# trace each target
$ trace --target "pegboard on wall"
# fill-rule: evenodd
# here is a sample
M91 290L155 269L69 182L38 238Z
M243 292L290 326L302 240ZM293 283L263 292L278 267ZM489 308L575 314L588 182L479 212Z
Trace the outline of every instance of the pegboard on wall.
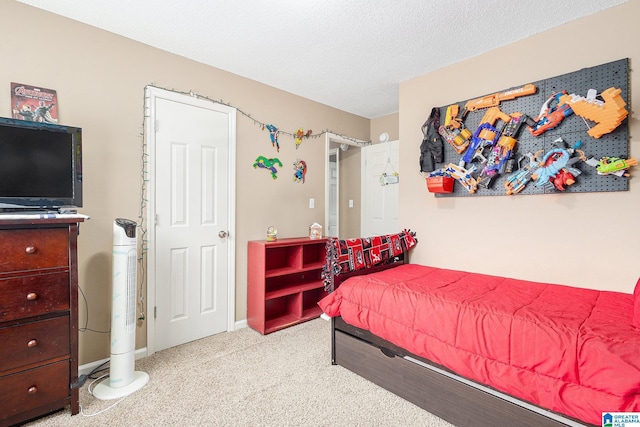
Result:
M531 83L536 86L536 93L500 102L498 108L508 115L519 112L534 119L538 116L543 105L554 93L563 91L585 97L590 89L596 89L599 100L601 92L613 87L621 90L620 95L625 102L629 103L629 60L625 58L620 60ZM586 132L596 124L576 114L570 114L556 127L536 137L531 134L525 125L519 132L516 145L511 158L516 160L514 172L520 167L526 167L529 161L528 153L547 152L556 147L553 143L560 137L570 147L581 141L580 149L589 157L599 159L605 156L627 158L629 154L628 117L615 130L596 139ZM537 185L537 181L532 180L518 193L510 197L529 194L624 191L628 190L628 178L611 175L598 175L595 167L580 161L572 165L581 172L575 179L575 184L565 187L564 191ZM456 181L452 193L434 193L436 197L506 196L505 185L509 172L494 178L488 188L481 186L472 194ZM471 133L475 132L487 110L480 109L467 113L463 124ZM450 163L457 165L464 154L459 154L443 138L444 152L444 162L435 166L439 168ZM441 124L443 123L448 105L439 108ZM478 169L472 175L477 176L484 166L479 162L474 162ZM502 131L505 122L499 121L495 125L498 131ZM468 100L457 102L461 113ZM631 106L626 104L626 110L631 112Z

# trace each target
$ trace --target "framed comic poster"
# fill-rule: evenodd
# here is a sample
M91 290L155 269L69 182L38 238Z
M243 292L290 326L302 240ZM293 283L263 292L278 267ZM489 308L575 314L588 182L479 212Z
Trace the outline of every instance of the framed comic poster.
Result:
M43 88L11 82L11 103L12 117L15 119L38 122L49 123L58 123L58 117L57 94L55 90Z

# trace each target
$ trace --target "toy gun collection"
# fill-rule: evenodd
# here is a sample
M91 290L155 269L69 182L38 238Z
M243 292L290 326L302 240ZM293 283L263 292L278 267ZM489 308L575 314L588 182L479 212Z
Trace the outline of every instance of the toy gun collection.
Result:
M620 89L610 88L601 93L602 101L596 98L596 91L592 89L583 97L563 91L553 93L543 104L537 117L533 118L521 112L505 113L498 107L502 102L537 93L537 88L532 83L516 88L467 101L461 112L458 103L447 107L444 122L437 130L440 135L461 157L457 165L450 163L427 174L427 178L440 177L450 177L458 181L470 193L474 193L478 186L489 189L497 176L504 175L506 195L517 194L531 181L535 181L537 187L562 191L576 182L576 177L582 172L574 166L581 161L596 168L598 175L629 176L627 169L638 164L634 158L604 157L598 160L592 158L588 159L583 151L578 148L583 144L579 140L571 147L560 138L554 141L552 148L545 154L543 150L513 159L521 129L526 127L532 136L537 137L561 125L564 119L574 114L598 123L587 132L594 139L614 130L628 115ZM465 127L465 120L468 114L483 109L487 109L474 133Z

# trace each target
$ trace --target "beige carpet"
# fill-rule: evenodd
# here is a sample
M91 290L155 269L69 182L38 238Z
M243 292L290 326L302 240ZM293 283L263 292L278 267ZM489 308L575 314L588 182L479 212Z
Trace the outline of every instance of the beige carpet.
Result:
M94 416L86 417L104 410L119 401L100 401L89 394L87 388L92 380L87 380L80 393L81 414L71 417L68 409L30 423L29 426L260 426L400 426L447 427L451 425L341 367L330 364L330 323L321 318L264 336L248 328L221 334L160 352L137 362L136 369L147 372L151 379L144 388L125 398L114 407Z

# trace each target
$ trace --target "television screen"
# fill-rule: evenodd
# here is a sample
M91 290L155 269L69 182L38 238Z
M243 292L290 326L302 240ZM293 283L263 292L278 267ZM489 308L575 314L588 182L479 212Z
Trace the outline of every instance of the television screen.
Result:
M82 207L82 185L81 128L0 118L0 208L40 208L44 209L66 207Z

